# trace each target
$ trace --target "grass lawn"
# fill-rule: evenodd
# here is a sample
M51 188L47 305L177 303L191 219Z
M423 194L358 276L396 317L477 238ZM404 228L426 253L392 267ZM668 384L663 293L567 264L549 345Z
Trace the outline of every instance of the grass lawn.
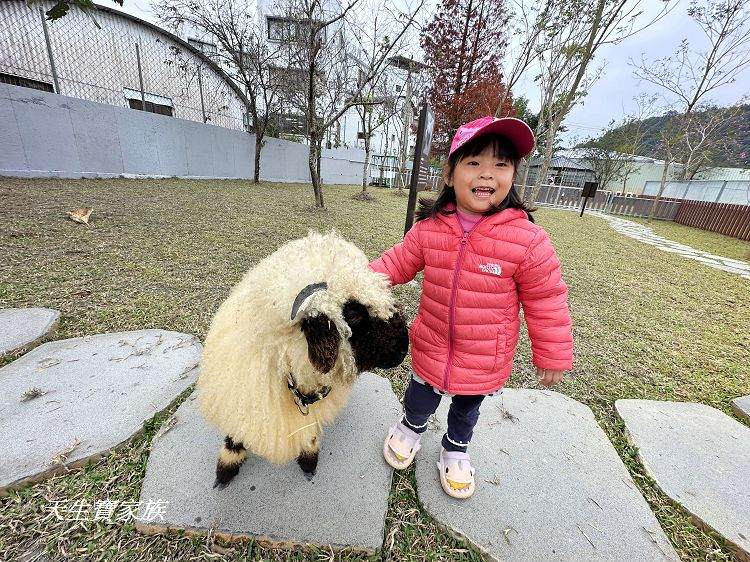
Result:
M309 186L220 181L151 180L38 180L0 179L0 248L0 307L42 306L63 311L56 339L103 332L162 327L204 337L213 313L243 272L286 240L305 235L310 228L325 230L334 227L372 258L401 239L406 199L376 188L377 202L354 201L355 187L326 187L327 212L311 211L312 191ZM730 399L750 393L750 282L619 235L602 219L545 209L536 213L537 221L549 231L559 253L570 290L576 346L575 372L555 389L590 406L683 560L734 560L720 539L697 528L680 508L673 506L645 475L614 411L613 402L621 397L703 402L731 414ZM142 536L128 523L123 526L97 522L59 521L48 512L51 500L102 500L137 501L152 437L169 412L149 422L144 435L97 463L0 497L0 560L17 560L24 551L43 549L54 559L119 560L358 560L349 553L331 555L328 551L266 550L252 541L233 547L207 538ZM413 468L394 475L386 524L384 560L481 560L480 554L440 531L416 500ZM535 387L527 338L523 334L510 387ZM82 206L94 206L91 228L67 220L63 212ZM395 291L413 318L419 295L417 288L402 286ZM400 397L407 381L409 357L402 367L385 373ZM713 246L715 235L696 230L689 244L729 256Z
M676 223L672 221L656 220L649 222L645 219L632 217L622 217L650 227L656 235L693 247L698 250L729 258L750 262L750 242L695 228Z

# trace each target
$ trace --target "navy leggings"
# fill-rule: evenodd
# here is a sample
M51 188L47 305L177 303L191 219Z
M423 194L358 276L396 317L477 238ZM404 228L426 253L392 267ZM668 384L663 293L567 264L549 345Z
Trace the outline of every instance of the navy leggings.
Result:
M473 434L473 430L478 420L480 406L485 396L481 395L457 395L452 397L452 400L448 415L448 429L442 439L442 446L448 451L456 451L465 452ZM404 407L405 411L402 423L417 433L421 433L426 430L428 417L435 412L443 396L438 393L429 385L418 382L412 378L405 394L404 401Z

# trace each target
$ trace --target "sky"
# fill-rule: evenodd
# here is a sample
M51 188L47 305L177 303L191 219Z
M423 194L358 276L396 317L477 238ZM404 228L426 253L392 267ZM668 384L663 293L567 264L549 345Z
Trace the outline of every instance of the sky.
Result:
M605 45L596 56L592 67L603 67L602 74L581 103L574 108L564 122L569 131L562 134L563 143L571 145L586 138L600 135L612 120L621 121L625 116L635 113L637 108L634 98L642 93L660 93L659 88L637 79L628 63L630 59L640 61L642 53L648 61L663 57L673 53L683 38L687 38L692 48L700 50L705 48L707 41L701 30L686 13L690 0L678 0L673 10L664 18L618 45ZM715 91L708 100L720 105L731 104L750 94L750 68L746 68L735 82ZM149 0L125 0L123 9L108 0L96 0L101 4L121 10L151 22L158 23L151 12ZM517 86L514 93L528 98L532 109L538 109L540 96L536 85L531 78L524 78ZM663 3L659 0L640 0L644 10L643 21L647 21L658 12ZM672 100L662 93L659 97L658 105L666 107ZM432 0L430 4L434 7L438 1Z

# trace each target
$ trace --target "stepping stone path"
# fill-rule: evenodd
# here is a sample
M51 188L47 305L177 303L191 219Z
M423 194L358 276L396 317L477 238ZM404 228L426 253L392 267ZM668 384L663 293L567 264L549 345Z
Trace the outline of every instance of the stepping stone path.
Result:
M692 259L711 267L730 273L736 274L750 281L750 264L746 262L715 255L695 249L689 246L680 244L657 235L650 228L634 222L597 211L588 211L587 213L607 220L612 228L624 235L635 239L669 253L676 253L684 257ZM579 212L579 209L567 207L558 207L551 205L539 205L556 209Z
M58 311L45 308L29 308L25 309L0 309L0 358L8 355L20 353L34 346L41 340L49 336L56 328L60 315Z
M625 423L627 431L639 451L639 456L648 473L671 499L680 504L701 524L723 536L736 550L740 559L750 561L750 429L722 412L703 404L640 400L621 400L615 402L616 410Z
M732 400L732 406L734 410L739 416L744 418L748 422L750 422L750 395L739 398Z
M270 546L286 546L294 544L332 545L336 548L348 547L374 554L382 546L392 471L382 458L382 441L389 426L399 415L400 406L388 380L370 373L363 373L355 384L347 406L331 426L325 428L316 476L309 482L295 461L282 466L273 465L261 458L249 455L236 477L222 490L213 488L218 451L224 436L205 422L200 413L196 393L181 405L159 435L155 436L140 497L141 509L136 525L141 532L152 533L171 528L199 534L212 532L225 537L251 537ZM148 514L148 505L161 507L157 513ZM301 424L310 422L309 418L300 417Z
M416 473L419 499L433 518L449 532L466 538L491 559L505 562L551 560L629 560L650 561L679 559L619 457L587 406L556 392L506 388L501 395L485 398L470 448L477 486L475 494L468 500L454 500L442 491L436 466L450 401L444 398L436 414L437 424L431 421L422 439L422 448L417 456Z
M590 214L603 218L609 222L613 229L627 236L634 238L666 252L679 254L687 258L693 259L708 266L730 273L734 273L750 281L750 263L719 256L698 250L688 246L677 243L657 235L649 228L634 222L594 211Z
M49 476L68 467L78 466L126 441L142 429L143 423L165 408L196 379L202 347L195 336L162 330L142 330L138 331L97 335L51 342L40 346L0 370L0 491Z

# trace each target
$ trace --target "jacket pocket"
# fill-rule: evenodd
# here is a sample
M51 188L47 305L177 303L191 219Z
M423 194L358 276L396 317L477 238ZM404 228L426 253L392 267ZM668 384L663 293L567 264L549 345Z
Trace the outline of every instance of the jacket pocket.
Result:
M493 372L497 372L505 363L507 338L505 326L501 326L497 331L495 351L495 359L493 367Z

